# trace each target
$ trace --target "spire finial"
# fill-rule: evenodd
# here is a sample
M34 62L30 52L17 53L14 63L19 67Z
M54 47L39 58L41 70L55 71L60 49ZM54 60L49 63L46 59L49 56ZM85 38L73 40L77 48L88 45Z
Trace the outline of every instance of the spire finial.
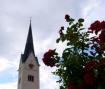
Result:
M30 23L31 25L32 18L31 16L30 19Z
M31 28L32 17L30 17L30 23L29 30L33 30Z

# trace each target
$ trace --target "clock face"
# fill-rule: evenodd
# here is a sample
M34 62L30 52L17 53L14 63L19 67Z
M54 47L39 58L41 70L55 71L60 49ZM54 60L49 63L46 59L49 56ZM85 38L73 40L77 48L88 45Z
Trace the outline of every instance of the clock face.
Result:
M29 68L32 69L33 69L34 65L33 64L29 64Z

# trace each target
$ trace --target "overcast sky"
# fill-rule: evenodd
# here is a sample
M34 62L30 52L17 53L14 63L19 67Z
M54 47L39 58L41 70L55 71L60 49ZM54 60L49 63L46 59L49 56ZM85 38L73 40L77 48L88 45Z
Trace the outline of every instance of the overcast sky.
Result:
M34 42L35 54L38 58L40 65L40 89L58 89L58 85L55 81L58 79L54 76L52 76L51 71L55 70L53 69L45 66L42 61L43 54L49 49L52 49L57 48L60 55L65 46L60 44L56 44L56 38L60 36L59 35L58 32L61 26L67 26L67 23L66 23L64 18L65 14L69 14L69 15L77 20L79 18L85 18L85 22L84 25L87 29L91 23L98 19L99 20L105 20L105 0L0 0L0 89L17 89L18 69L20 58L21 52L22 54L24 50L27 37L29 26L30 17L32 17L32 29Z

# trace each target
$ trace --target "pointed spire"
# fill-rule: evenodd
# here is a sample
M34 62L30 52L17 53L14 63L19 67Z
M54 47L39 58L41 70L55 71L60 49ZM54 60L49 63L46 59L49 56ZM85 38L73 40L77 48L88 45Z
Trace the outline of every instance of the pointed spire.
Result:
M22 56L22 61L25 62L30 53L31 53L32 51L35 56L34 49L33 41L32 32L31 24L31 20L30 18L30 23L29 30L28 34L25 48L24 53Z

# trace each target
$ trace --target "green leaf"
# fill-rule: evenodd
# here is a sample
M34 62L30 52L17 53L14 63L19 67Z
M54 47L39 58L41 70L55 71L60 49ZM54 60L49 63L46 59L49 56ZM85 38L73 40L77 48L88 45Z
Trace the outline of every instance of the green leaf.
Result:
M80 28L79 31L84 30L84 28Z
M80 22L84 22L84 19L81 18L77 21Z
M80 26L77 27L80 27L84 25L81 23L77 24Z
M74 19L70 18L69 23L70 26L74 21Z
M60 86L60 89L64 89L64 87L62 86Z
M56 43L59 43L60 39L59 37L56 41Z
M93 32L91 31L86 32L89 33L89 34Z
M58 83L62 82L62 79L59 80L55 82L60 82Z
M67 45L68 47L70 44L70 42L68 42Z
M70 21L74 21L74 19L72 18L70 18Z

